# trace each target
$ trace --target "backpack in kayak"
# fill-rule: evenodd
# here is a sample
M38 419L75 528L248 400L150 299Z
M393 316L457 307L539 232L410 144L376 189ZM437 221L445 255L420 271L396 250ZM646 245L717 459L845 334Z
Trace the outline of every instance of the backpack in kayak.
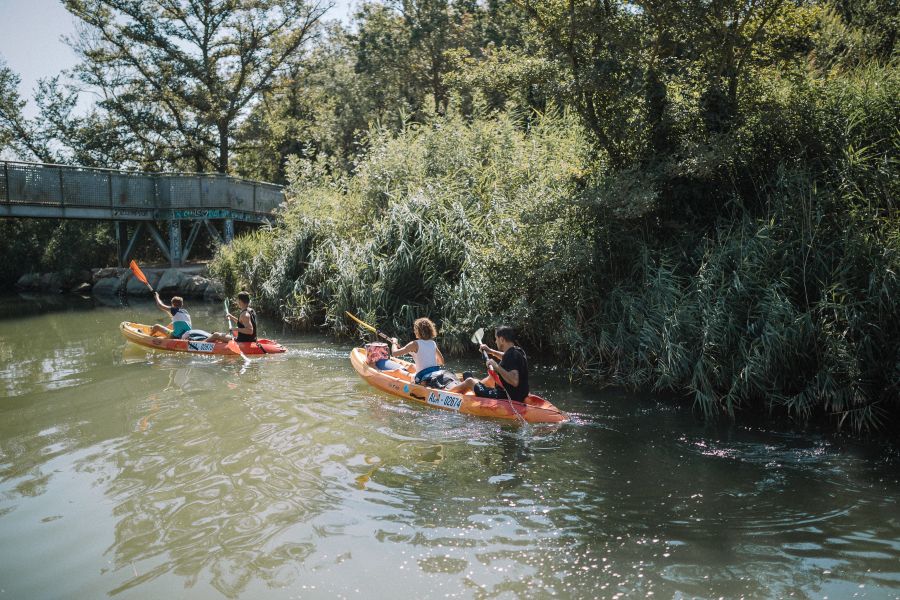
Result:
M371 366L376 367L376 364L381 360L390 358L390 353L387 344L379 342L374 342L365 345L366 355L366 362Z

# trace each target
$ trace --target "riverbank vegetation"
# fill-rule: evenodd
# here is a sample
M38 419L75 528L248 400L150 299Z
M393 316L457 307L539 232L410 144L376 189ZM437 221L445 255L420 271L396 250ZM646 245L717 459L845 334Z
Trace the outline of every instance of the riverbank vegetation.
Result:
M327 146L325 152L284 161L292 198L275 229L242 238L218 255L213 270L232 288L253 288L262 306L298 326L347 329L343 310L358 311L394 332L408 332L413 319L425 313L440 321L444 346L462 351L473 328L503 321L521 326L527 348L571 367L576 377L684 393L707 418L752 410L803 423L813 418L858 431L891 427L900 407L897 300L900 241L897 214L898 75L878 31L863 31L858 14L842 14L830 4L751 3L746 14L733 7L745 34L728 33L728 9L694 26L690 13L659 11L649 4L636 13L618 4L605 12L591 5L518 2L521 38L505 46L457 47L446 51L445 94L432 90L399 123L370 119L355 164L345 167L346 148ZM360 16L357 53L382 18L401 30L403 21L372 9ZM365 89L366 73L351 55L355 80ZM732 48L718 48L716 35L731 36Z
M676 0L669 2L573 2L411 0L363 3L349 24L317 23L306 49L282 65L233 125L227 168L239 176L287 182L289 199L273 228L244 235L218 253L210 269L232 290L247 286L260 307L296 327L350 332L342 311L351 310L404 337L414 318L426 314L439 322L444 348L463 352L472 329L507 321L520 326L527 350L571 368L574 377L683 393L707 418L753 412L799 423L815 420L856 432L894 429L900 412L900 220L897 209L900 90L896 53L897 15L890 2ZM204 150L211 164L224 165L213 144ZM155 153L165 164L199 159Z

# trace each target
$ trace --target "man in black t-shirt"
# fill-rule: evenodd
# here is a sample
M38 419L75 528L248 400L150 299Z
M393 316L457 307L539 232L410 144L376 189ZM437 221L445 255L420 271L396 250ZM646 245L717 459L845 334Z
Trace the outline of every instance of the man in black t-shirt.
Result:
M493 368L503 382L503 387L490 387L495 384L489 377L481 381L470 378L450 390L461 394L471 389L480 397L503 399L507 398L518 401L524 401L529 393L527 357L521 347L515 345L515 332L511 327L503 326L496 329L495 334L498 350L492 349L483 343L479 349L488 355L486 366Z

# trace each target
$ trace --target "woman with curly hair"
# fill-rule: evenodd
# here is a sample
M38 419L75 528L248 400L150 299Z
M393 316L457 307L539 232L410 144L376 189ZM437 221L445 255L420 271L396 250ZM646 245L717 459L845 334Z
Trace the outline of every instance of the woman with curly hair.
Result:
M443 389L452 384L456 384L457 380L449 373L443 370L444 359L434 339L437 335L437 329L431 320L425 317L417 319L414 323L413 329L416 339L399 348L398 338L392 338L391 355L398 357L409 353L413 356L416 370L415 382L430 387Z

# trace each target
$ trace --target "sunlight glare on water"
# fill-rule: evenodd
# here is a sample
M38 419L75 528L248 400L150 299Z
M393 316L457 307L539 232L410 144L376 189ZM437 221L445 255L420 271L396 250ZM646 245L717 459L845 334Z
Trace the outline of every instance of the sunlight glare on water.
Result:
M320 336L290 334L263 318L263 332L284 342L290 352L251 360L158 353L124 343L116 327L121 320L155 322L164 316L147 303L104 307L85 299L4 297L0 355L0 598L147 597L237 598L560 597L897 598L900 594L900 484L896 451L833 440L817 434L780 433L739 426L703 427L688 410L645 396L569 384L561 371L534 365L531 384L575 418L568 425L524 427L411 405L369 388L354 372L347 357L351 346ZM196 326L213 330L222 319L217 306L189 305ZM458 367L478 369L477 356Z

